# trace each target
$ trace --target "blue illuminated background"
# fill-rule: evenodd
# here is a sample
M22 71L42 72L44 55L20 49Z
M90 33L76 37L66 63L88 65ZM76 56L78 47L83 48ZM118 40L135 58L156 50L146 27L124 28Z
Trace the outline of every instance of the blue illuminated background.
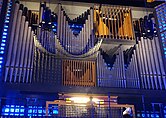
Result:
M35 105L26 107L22 105L11 105L7 104L9 105L3 105L1 113L1 115L7 116L5 115L16 116L45 116L46 110L45 112L45 107L41 106L37 106ZM49 116L55 115L58 114L58 107L54 107L50 106L48 112L49 110Z
M161 36L161 40L164 52L165 59L166 57L166 3L162 3L164 4L158 6L156 9L157 19L158 19L159 31Z
M0 42L0 77L2 73L2 67L4 63L4 55L6 46L6 42L7 38L8 30L9 25L10 15L12 4L12 2L9 2L7 8L7 13L5 17L4 28L3 26L3 31L1 39L2 39Z

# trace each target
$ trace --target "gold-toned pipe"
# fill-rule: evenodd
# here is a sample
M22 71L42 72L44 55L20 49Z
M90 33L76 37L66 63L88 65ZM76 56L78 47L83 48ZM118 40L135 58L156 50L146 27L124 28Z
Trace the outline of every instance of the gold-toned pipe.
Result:
M108 38L112 37L111 36L111 28L110 15L110 9L107 5L107 12L108 24L108 36L109 34Z
M114 26L115 28L114 17L114 12L113 14L114 10L112 8L111 16L112 28L112 34L113 34L112 38L115 38L115 31Z
M123 14L123 9L120 9L120 20L121 28L120 26L121 34L121 38L124 39L124 31L123 27L124 21L123 23L124 19Z
M133 40L134 38L133 27L132 22L131 9L127 10L129 11L129 21L130 27L129 25L130 33L130 39Z
M120 26L119 22L120 18L119 20L119 14L118 16L119 9L117 9L116 13L117 25L117 38L119 39L121 34L120 34L119 30L119 26Z
M96 73L95 66L95 62L93 62L92 67L92 74L93 72L92 76L93 74L92 81L94 82L94 86L96 86L96 75L95 71Z

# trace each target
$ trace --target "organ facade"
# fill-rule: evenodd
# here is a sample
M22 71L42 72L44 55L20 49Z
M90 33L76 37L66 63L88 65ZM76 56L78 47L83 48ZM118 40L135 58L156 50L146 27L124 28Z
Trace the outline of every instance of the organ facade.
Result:
M165 18L162 13L165 13L166 4L164 3L154 8L153 12L139 19L132 19L132 7L125 6L98 4L90 4L85 12L73 19L70 18L62 3L55 4L55 10L52 10L48 7L46 2L40 2L40 6L37 11L31 10L25 5L21 4L20 1L9 0L5 1L1 0L0 3L0 37L0 76L2 85L1 89L5 89L8 91L15 90L14 94L23 95L22 99L26 98L26 103L32 104L35 101L28 103L33 97L26 94L30 92L40 94L43 92L52 93L58 96L58 93L74 93L91 94L95 94L99 96L103 95L108 96L107 105L103 106L107 108L111 111L107 115L111 116L113 106L122 110L115 115L112 114L112 117L122 117L121 113L124 106L120 106L121 103L135 105L138 114L143 114L147 117L146 107L150 110L149 105L145 106L144 99L151 104L153 109L151 114L155 115L155 101L162 103L157 105L156 113L157 111L159 117L164 118L164 113L159 111L164 110L164 101L156 101L157 96L149 100L152 92L156 93L160 98L163 91L165 95L166 84L165 55ZM2 91L1 94L2 105L1 110L8 101L7 97L10 92L6 92ZM115 103L120 105L110 106L111 100L110 96L119 96L119 101ZM56 102L46 102L46 116L51 115L48 111L48 104L56 104L61 105L62 103ZM93 117L101 116L100 112L95 112ZM140 117L135 114L133 105L131 107L134 113L133 117ZM44 94L45 101L52 100L51 98L46 98ZM131 102L132 96L134 96L136 100ZM53 96L56 100L60 98ZM102 113L107 114L106 112L102 110ZM141 100L137 103L137 99ZM58 113L62 113L60 109ZM2 115L6 115L2 111ZM89 115L87 111L85 115ZM125 102L125 99L130 100ZM68 109L66 107L62 109ZM64 112L67 114L67 110Z

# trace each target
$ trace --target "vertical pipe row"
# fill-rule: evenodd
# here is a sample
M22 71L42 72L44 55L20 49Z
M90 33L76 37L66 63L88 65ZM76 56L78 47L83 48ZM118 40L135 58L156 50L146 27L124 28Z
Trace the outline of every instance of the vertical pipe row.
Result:
M31 26L27 26L29 25L29 21L28 23L27 18L29 18L31 14L27 14L28 12L31 13L30 11L27 11L27 8L23 8L25 7L21 4L15 3L13 15L13 20L14 21L10 22L11 30L9 34L10 43L9 44L7 58L5 66L5 77L4 81L15 82L25 82L27 83L32 82L28 79L31 78L31 72L33 68L32 66L29 66L33 63L31 59L34 55L33 50L34 50L33 45L34 47L33 38L34 33L32 30Z

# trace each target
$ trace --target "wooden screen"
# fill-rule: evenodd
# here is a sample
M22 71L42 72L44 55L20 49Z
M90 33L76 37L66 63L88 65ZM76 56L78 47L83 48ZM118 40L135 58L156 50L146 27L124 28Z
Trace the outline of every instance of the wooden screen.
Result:
M134 40L133 31L132 23L131 10L130 8L122 7L103 6L99 7L100 6L95 6L94 11L94 18L95 30L95 34L97 37L101 37L119 39L125 39Z
M71 60L64 60L63 63L63 70L62 74L63 80L63 85L82 86L96 86L96 69L95 62L93 61L87 61Z

